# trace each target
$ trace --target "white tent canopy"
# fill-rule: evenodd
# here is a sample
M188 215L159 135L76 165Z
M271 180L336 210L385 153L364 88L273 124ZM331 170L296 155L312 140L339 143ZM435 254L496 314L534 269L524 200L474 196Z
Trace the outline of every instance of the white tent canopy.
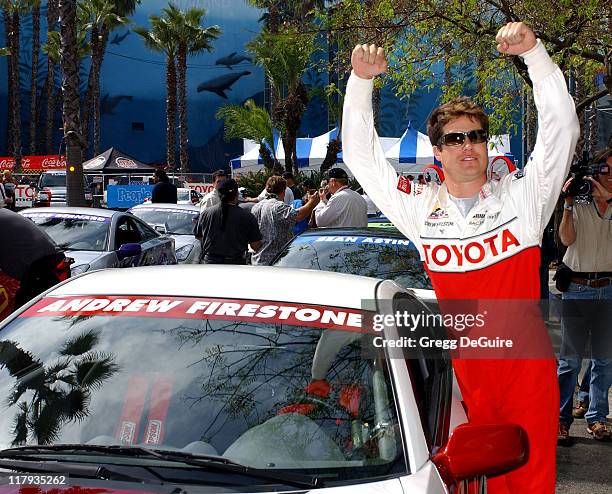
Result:
M388 161L400 174L419 173L426 165L435 163L433 150L428 137L409 126L400 138L381 137L380 141ZM335 128L328 132L314 138L298 138L296 144L298 159L298 170L303 171L318 171L326 155L329 142L337 137L339 129ZM252 141L243 139L244 155L231 161L232 173L237 174L243 174L251 171L255 172L263 168L263 161L259 155L259 146ZM510 155L510 140L508 134L490 137L489 146L489 156L491 160L500 155ZM281 139L275 131L275 146L277 159L284 165L285 155ZM341 159L343 154L339 152L337 161L338 165L350 172Z

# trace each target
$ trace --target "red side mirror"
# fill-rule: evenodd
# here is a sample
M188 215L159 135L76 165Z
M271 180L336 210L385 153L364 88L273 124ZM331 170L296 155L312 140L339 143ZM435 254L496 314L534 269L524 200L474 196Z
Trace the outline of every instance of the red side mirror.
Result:
M453 431L446 446L441 451L434 455L433 460L447 485L452 485L462 480L482 476L494 476L503 474L523 466L528 461L528 439L525 430L517 424L488 424L482 425L462 424Z

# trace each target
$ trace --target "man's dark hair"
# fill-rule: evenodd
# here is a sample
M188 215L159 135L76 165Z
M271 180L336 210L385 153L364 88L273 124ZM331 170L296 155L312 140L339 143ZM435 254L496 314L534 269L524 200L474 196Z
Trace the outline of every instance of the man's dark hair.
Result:
M164 170L158 169L156 171L155 169L154 176L161 182L170 182L170 180L167 174Z
M465 116L478 123L488 134L489 130L489 121L488 117L480 106L476 105L471 98L464 96L458 96L445 104L440 106L433 111L428 120L427 127L427 132L432 146L439 146L439 141L443 134L443 129L446 124L460 117Z
M219 177L226 177L228 176L225 170L221 169L219 169L214 172L213 172L212 176L213 182Z
M233 179L229 178L221 181L217 190L218 190L221 200L222 217L221 226L221 232L225 231L228 215L229 204L234 201L237 197L238 193L238 186L237 182Z

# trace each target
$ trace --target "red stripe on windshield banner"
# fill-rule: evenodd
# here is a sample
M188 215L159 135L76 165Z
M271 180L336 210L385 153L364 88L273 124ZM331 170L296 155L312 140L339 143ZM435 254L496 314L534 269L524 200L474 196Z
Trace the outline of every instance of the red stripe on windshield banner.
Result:
M365 327L363 319L368 313L359 310L307 304L300 304L272 301L179 297L99 296L70 296L68 297L49 297L41 300L24 312L18 317L63 316L115 316L158 317L190 319L224 320L248 322L271 323L355 331L360 331Z

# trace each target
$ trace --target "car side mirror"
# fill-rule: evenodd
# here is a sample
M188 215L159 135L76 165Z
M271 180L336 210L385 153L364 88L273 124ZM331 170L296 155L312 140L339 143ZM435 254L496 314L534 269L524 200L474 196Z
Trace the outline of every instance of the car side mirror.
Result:
M130 257L134 257L140 255L142 251L141 245L137 243L125 243L127 244L122 244L116 252L117 256L120 261L126 258Z
M166 234L167 233L167 229L165 225L163 224L155 224L153 226L156 231L162 234Z
M527 463L529 455L527 432L520 426L516 424L487 424L483 425L461 424L453 431L445 447L432 458L447 485L453 485L463 480L481 476L494 476L503 474L516 469Z

